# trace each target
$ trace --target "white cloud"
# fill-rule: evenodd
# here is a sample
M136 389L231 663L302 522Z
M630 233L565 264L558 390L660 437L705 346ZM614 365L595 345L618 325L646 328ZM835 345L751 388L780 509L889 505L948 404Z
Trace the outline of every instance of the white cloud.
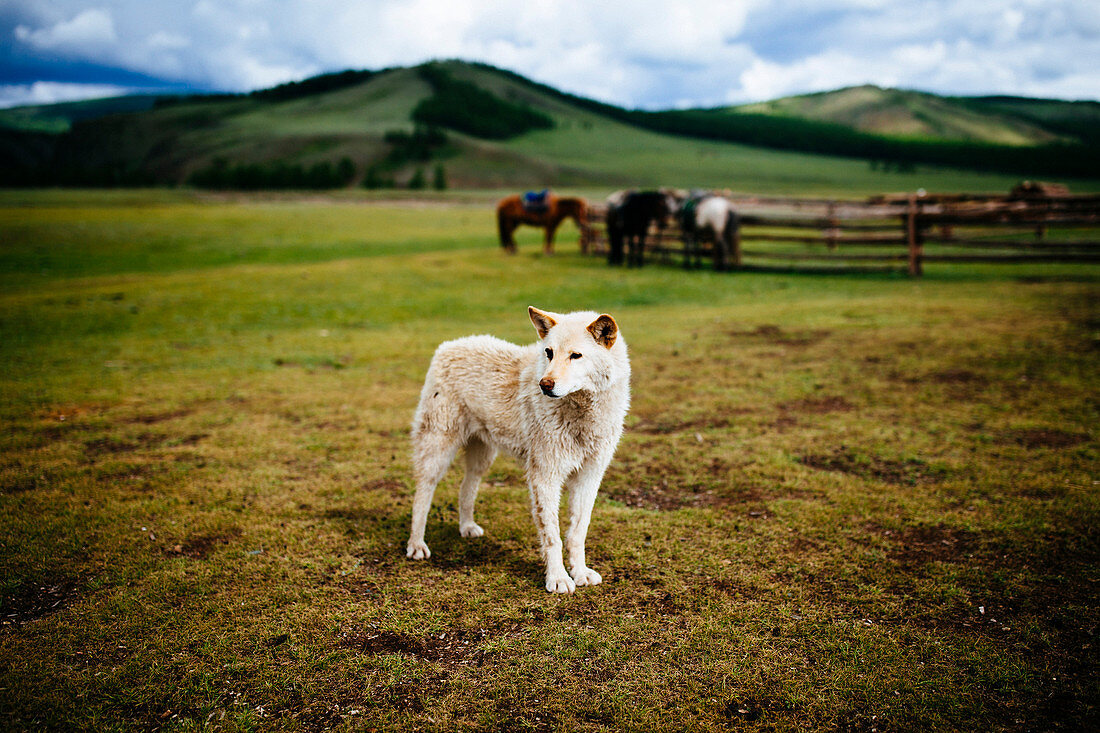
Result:
M918 3L903 0L736 0L716 3L711 0L564 0L523 4L509 0L102 0L89 9L87 0L5 0L19 23L0 32L13 42L14 52L114 67L201 87L243 91L347 68L378 68L455 57L495 64L571 92L630 106L650 107L752 101L867 82L949 93L1018 93L1100 98L1100 16L1093 0L934 0Z
M100 9L88 9L79 13L69 20L61 21L49 27L37 29L32 29L24 25L17 26L14 31L15 37L20 41L41 50L78 54L93 53L98 49L115 43L117 39L114 23L110 13Z
M157 50L164 50L169 51L186 49L192 45L190 39L182 35L162 31L158 31L150 35L146 40L146 44L150 49Z
M0 108L5 108L28 105L44 105L65 102L121 96L135 91L130 88L112 85L63 83L53 82L36 82L28 85L0 85Z

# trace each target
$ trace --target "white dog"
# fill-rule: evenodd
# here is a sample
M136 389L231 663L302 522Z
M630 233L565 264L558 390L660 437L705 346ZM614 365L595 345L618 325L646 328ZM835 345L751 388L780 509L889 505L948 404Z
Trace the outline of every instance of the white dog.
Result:
M597 585L603 578L585 564L585 540L599 484L618 444L629 403L630 366L626 347L613 317L590 312L555 314L529 307L529 314L541 341L523 348L489 336L473 336L441 344L433 356L412 425L413 465L416 487L407 557L424 560L431 554L424 540L425 524L435 488L446 472L460 446L465 446L466 468L459 495L459 529L462 537L478 537L484 533L472 516L480 479L501 449L525 462L532 512L546 568L546 589L556 593L573 593L577 585ZM563 485L569 489L570 526L566 537L571 573L565 573L558 517Z

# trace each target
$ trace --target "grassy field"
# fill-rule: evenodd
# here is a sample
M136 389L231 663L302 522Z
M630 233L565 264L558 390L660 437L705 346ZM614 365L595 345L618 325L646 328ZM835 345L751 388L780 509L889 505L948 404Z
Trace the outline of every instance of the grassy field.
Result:
M0 728L112 730L965 730L1084 730L1100 721L1098 625L1100 266L930 267L919 282L893 275L719 274L656 266L628 272L579 255L566 227L556 257L541 256L534 230L525 230L515 258L498 251L490 208L482 203L201 197L179 192L53 193L0 193L0 633ZM528 303L552 310L591 308L613 312L632 351L634 401L626 432L597 502L588 541L589 563L606 581L567 598L546 594L520 466L504 457L491 469L478 506L483 539L457 537L457 469L441 484L428 526L429 562L404 560L411 501L407 430L427 362L439 341L476 332L529 342Z

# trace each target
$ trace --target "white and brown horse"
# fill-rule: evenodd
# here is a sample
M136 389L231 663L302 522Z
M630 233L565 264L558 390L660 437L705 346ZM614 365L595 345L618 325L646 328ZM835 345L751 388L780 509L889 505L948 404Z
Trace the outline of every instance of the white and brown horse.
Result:
M700 266L700 242L706 240L713 241L713 263L716 270L722 271L741 265L740 228L739 218L731 202L722 196L706 194L688 199L680 206L679 216L685 249L684 265L689 268Z

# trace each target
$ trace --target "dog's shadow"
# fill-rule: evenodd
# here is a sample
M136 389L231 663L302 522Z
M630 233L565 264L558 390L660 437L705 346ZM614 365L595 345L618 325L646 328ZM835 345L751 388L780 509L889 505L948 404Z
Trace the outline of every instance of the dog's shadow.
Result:
M425 539L433 554L425 562L428 566L448 571L497 568L519 577L530 578L540 582L544 573L542 566L531 557L532 553L537 556L537 547L526 549L519 540L505 541L493 537L490 530L480 538L461 538L457 522L429 522ZM410 519L407 512L382 512L356 508L331 508L317 513L318 517L339 527L344 534L354 539L369 534L385 536L387 543L394 547L394 558L405 559L405 547Z
M503 542L489 534L475 538L464 538L460 536L457 523L445 523L429 529L425 538L433 553L427 561L431 566L448 571L495 567L506 571L515 576L541 579L544 573L541 565L526 556L527 550L511 542Z

